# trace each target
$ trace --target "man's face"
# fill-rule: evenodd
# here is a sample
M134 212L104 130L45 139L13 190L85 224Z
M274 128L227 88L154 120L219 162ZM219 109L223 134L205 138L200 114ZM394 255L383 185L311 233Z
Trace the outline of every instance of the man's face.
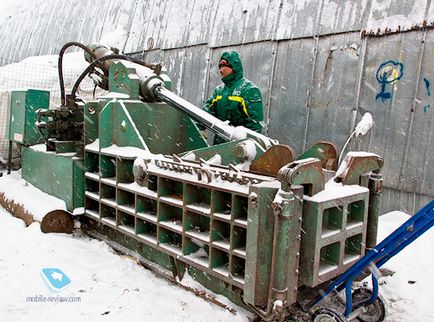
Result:
M225 60L221 60L219 64L219 72L221 76L221 78L224 78L228 76L233 73L233 69L231 65Z

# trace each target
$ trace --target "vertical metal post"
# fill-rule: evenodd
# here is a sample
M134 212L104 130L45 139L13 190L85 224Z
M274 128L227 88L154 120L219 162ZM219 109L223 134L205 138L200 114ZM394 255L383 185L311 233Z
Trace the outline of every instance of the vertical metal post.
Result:
M357 113L359 109L360 105L361 95L362 82L364 81L364 73L366 57L367 45L367 37L364 37L362 41L361 50L361 60L359 64L359 70L357 79L356 94L356 100L355 105L352 110L352 115L350 127L349 136L354 130L356 125Z
M285 201L274 209L275 219L276 246L273 252L276 254L274 264L273 298L275 300L285 300L287 289L287 282L286 261L290 240L294 236L291 236L287 233L290 227L290 223L289 219L291 215L289 203L295 199L291 195L292 199Z
M366 251L370 250L375 247L377 242L378 222L381 204L381 196L383 183L383 179L381 173L376 173L372 172L369 177L369 181L368 186L370 193L369 197L368 220L367 224L366 247Z
M276 69L276 63L278 54L279 42L275 41L273 45L273 57L271 70L271 74L269 80L269 84L268 88L269 94L266 107L267 107L267 112L265 116L265 127L263 133L268 136L268 130L270 121L271 105L273 94L273 85L274 77ZM281 11L280 9L279 14L279 16Z
M275 300L287 301L291 304L296 301L298 278L298 257L301 237L300 235L302 211L302 206L303 186L293 186L292 192L286 195L287 199L280 204L273 203L275 218L275 232L276 240L273 259L273 292L272 299Z
M301 219L302 213L302 200L303 190L302 186L294 186L293 192L290 190L286 191L283 189L278 192L279 196L272 204L274 217L272 250L270 284L268 295L268 303L265 311L260 312L262 316L272 320L281 321L285 315L285 308L289 306L297 301L298 270L299 264Z
M7 171L7 174L9 174L11 173L12 161L12 145L13 141L11 140L9 140L8 153Z
M303 152L306 151L308 132L310 121L311 116L310 114L312 97L311 97L314 86L315 75L317 66L316 67L319 51L319 42L321 27L321 19L324 5L324 1L322 0L320 5L320 9L318 15L317 22L316 20L317 28L314 37L315 42L314 47L312 62L312 70L311 74L310 85L307 94L307 100L305 108L307 113L306 118L305 128L303 142Z
M403 192L405 177L405 173L407 165L408 152L410 148L411 140L413 133L413 129L415 114L415 112L420 100L419 97L419 91L422 73L423 65L423 60L425 51L425 47L427 34L426 28L423 32L423 35L421 43L419 58L419 63L417 73L417 77L415 85L415 92L414 97L410 111L408 124L406 134L405 136L406 138L404 146L404 152L402 156L399 175L398 180L398 188L401 193Z

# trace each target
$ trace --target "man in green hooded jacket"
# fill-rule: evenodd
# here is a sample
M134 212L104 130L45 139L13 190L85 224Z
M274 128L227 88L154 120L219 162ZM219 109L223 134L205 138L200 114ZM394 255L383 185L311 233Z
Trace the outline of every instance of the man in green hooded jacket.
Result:
M224 84L217 86L212 95L205 103L203 109L223 121L228 121L231 126L243 126L247 128L260 133L263 127L263 110L261 93L258 87L250 81L243 77L243 67L238 53L233 50L228 52L223 52L219 64L219 72L222 78ZM214 143L222 143L218 138Z

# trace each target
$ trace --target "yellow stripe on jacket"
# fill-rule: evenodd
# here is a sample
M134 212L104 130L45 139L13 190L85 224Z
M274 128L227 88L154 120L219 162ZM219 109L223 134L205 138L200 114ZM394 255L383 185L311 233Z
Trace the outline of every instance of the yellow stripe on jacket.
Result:
M229 96L228 99L234 101L241 103L241 104L243 108L244 113L248 116L246 117L250 117L250 116L247 111L247 108L245 102L243 98L239 96Z
M215 96L217 97L213 100L212 101L208 108L211 108L215 102L216 103L218 100L222 99L222 96L218 95L219 96Z

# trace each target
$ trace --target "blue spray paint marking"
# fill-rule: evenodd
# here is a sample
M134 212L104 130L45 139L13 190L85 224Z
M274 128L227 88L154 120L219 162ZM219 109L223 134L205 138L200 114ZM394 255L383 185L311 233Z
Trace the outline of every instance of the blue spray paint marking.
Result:
M425 105L424 108L424 113L428 113L427 112L430 108L431 107L429 103L428 105Z
M426 78L422 79L424 80L427 91L428 96L430 96L430 81Z
M387 91L387 86L390 84L395 82L400 79L403 75L403 71L404 67L402 63L393 61L394 60L389 60L379 66L376 74L376 78L381 87L380 92L375 96L377 101L380 97L383 103L388 99L391 99L393 92Z

